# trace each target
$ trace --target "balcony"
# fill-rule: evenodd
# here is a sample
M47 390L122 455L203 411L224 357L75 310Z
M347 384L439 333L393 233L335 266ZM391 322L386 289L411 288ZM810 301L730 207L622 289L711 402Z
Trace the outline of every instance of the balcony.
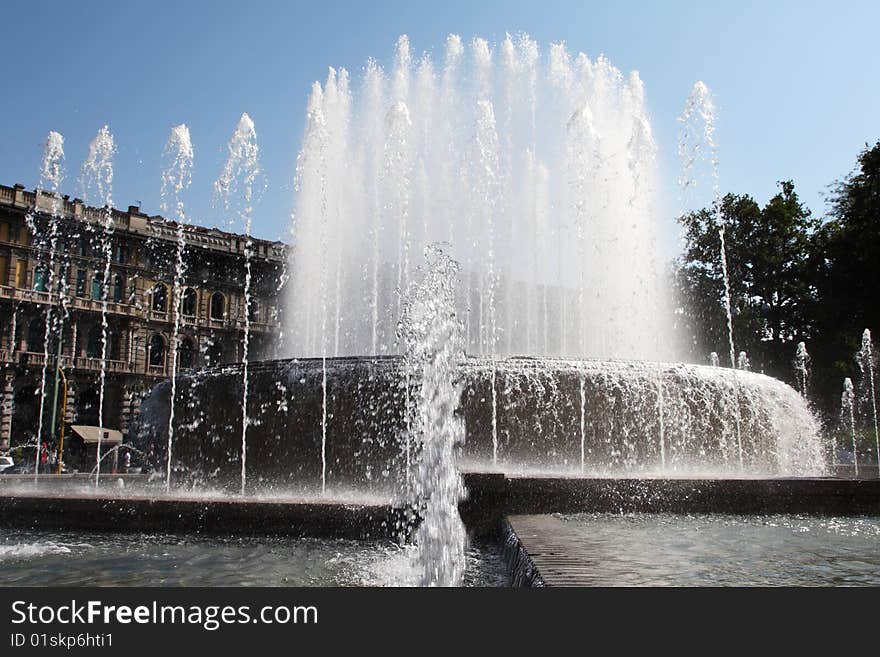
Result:
M146 374L150 376L165 377L165 365L148 365L146 370Z
M77 310L81 310L97 312L102 312L103 308L103 302L89 297L76 297L71 300L71 306ZM128 316L138 316L137 308L132 305L107 300L107 313Z
M29 302L40 304L57 304L57 297L47 292L24 288L8 286L0 286L0 299L6 299ZM69 302L69 307L80 310L102 313L103 302L89 297L70 297ZM139 316L136 306L111 301L107 301L107 312L111 314L130 316Z
M134 364L127 361L113 360L107 359L104 371L108 373L122 373L124 374L135 373L135 369ZM75 368L78 369L93 371L101 371L101 359L92 357L77 357L75 360Z
M47 304L52 303L52 299L50 293L31 289L6 286L0 286L0 298L5 298L20 301L28 301L36 303Z

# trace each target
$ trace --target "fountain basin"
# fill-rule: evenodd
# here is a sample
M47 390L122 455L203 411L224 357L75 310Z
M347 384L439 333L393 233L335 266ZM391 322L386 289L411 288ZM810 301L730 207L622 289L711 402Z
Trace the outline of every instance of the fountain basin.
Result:
M824 455L815 421L798 393L780 381L756 373L704 366L645 362L522 358L468 358L460 365L463 389L459 411L465 422L466 439L456 455L465 469L629 477L660 476L824 476ZM328 489L392 494L406 487L408 468L418 457L418 446L407 430L407 397L416 393L400 357L326 359L296 359L254 362L249 365L247 476L248 492L299 489L309 492L320 490L323 465ZM242 369L235 365L178 376L172 466L176 483L238 491L241 471ZM133 437L134 446L154 455L156 469L164 466L171 387L167 381L155 387L143 404ZM326 371L326 398L322 390Z

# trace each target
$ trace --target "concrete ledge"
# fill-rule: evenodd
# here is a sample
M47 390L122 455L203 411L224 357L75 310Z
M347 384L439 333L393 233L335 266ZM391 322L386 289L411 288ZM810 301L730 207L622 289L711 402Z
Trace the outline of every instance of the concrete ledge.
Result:
M23 482L20 487L0 486L0 527L18 527L112 531L175 532L205 534L279 534L297 536L407 539L419 520L403 507L381 502L284 498L166 495L148 489L83 491L61 487L28 489ZM560 477L518 477L495 473L465 473L464 479L469 495L459 508L470 533L479 536L507 536L503 518L509 515L592 512L654 512L756 514L797 513L813 515L880 515L880 480L816 479L628 479Z
M389 505L351 504L317 501L218 498L202 499L68 495L31 494L20 496L0 495L0 526L43 529L78 529L104 531L182 532L201 534L268 534L359 539L384 538L395 540L406 537L408 524L404 512Z
M506 479L505 512L509 514L530 514L592 512L653 512L754 514L799 513L814 515L853 515L880 514L880 479L793 478L767 479L629 479L510 477Z

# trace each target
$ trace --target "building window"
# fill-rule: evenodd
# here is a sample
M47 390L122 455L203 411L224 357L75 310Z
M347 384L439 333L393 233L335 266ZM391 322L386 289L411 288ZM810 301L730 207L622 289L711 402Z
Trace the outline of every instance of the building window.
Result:
M178 366L182 369L189 369L195 367L195 350L193 341L187 337L181 339L178 348Z
M149 343L149 347L148 362L150 366L159 367L164 366L165 354L165 342L163 338L160 334L153 334Z
M93 277L91 287L91 299L96 300L102 300L103 294L103 277L100 272L96 272Z
M26 351L33 353L40 353L44 351L45 325L42 319L36 318L29 322L27 332Z
M125 295L125 277L118 273L114 275L113 282L113 301L116 303L122 303Z
M76 278L76 285L75 292L76 296L81 298L86 296L86 279L87 273L86 269L82 268L78 268Z
M197 297L196 291L192 288L186 288L184 291L182 301L182 315L189 317L194 317L196 313Z
M205 353L207 367L214 366L221 364L223 357L223 352L222 345L218 342L212 340L207 347Z
M44 265L38 265L34 271L34 290L42 292L46 292L48 288L48 268Z
M115 262L123 264L127 262L127 251L125 246L121 244L116 244L114 251L114 258Z
M15 286L20 289L25 288L26 284L27 260L16 260L15 282Z
M223 294L219 292L214 292L211 297L210 308L210 317L214 320L220 320L224 319L225 313L225 298Z
M151 293L152 301L152 310L156 312L166 312L167 308L167 301L168 293L167 286L161 283L157 283L152 289Z
M117 361L121 360L120 355L121 352L120 347L120 337L119 332L115 329L108 329L107 338L107 359Z
M102 334L100 326L92 326L89 330L87 337L86 352L87 357L92 358L101 358L102 346Z
M79 238L79 246L78 250L79 256L84 257L89 257L91 254L91 247L89 238L85 235L81 235Z
M248 304L248 317L249 321L254 322L259 321L259 304L257 300L253 298L251 298Z

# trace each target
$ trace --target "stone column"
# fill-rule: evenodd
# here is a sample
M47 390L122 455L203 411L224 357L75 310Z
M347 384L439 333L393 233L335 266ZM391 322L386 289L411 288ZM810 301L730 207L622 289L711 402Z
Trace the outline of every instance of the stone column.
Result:
M12 434L12 420L14 409L14 391L13 387L14 375L10 370L3 373L2 384L2 392L0 392L0 449L8 449L10 445Z
M67 397L64 412L64 421L67 423L73 423L75 420L75 407L77 387L75 378L73 376L72 372L67 372Z

